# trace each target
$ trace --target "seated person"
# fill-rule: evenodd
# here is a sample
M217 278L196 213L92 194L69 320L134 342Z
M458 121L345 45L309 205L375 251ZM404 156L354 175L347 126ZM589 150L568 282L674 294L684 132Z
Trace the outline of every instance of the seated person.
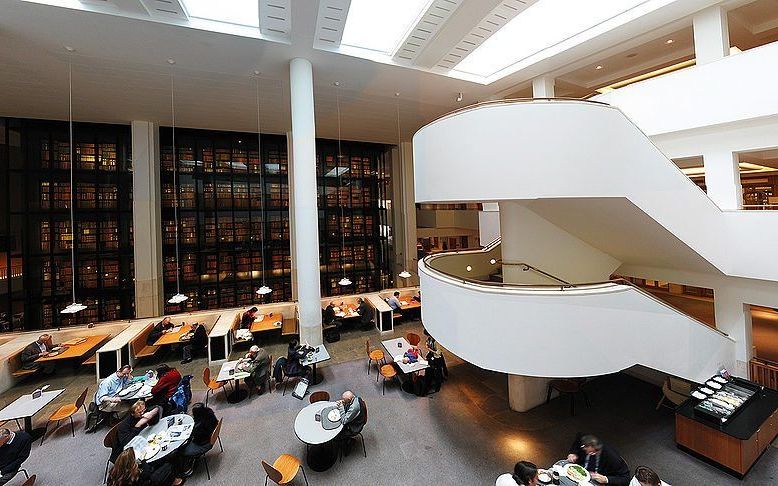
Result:
M10 481L17 473L30 454L32 442L32 437L24 431L13 432L6 428L2 428L0 432L0 485L3 485Z
M105 419L105 414L113 413L117 414L125 412L129 409L129 404L121 400L118 393L132 381L132 366L125 365L115 372L101 381L95 394L93 403L89 406L90 414L94 414L98 410L104 414L98 414L87 419L88 424L87 431L94 431Z
M640 466L636 468L634 476L628 486L670 486L669 484L661 480L656 472L645 466Z
M336 313L340 311L336 306L334 301L330 301L326 308L324 309L323 314L323 324L326 326L334 325L341 328L341 321L337 318Z
M157 423L162 413L160 407L154 407L147 411L145 402L141 400L137 400L130 408L130 412L119 425L117 431L117 443L119 451L123 450L125 446L149 424Z
M184 364L191 362L193 357L193 354L207 349L208 343L208 336L204 325L198 322L194 322L191 330L187 333L190 337L188 343L182 346L182 352L183 354L181 363Z
M284 367L284 374L287 376L308 376L311 371L311 366L302 366L301 362L305 357L307 353L305 347L299 346L297 340L293 339L289 342L286 360Z
M372 327L372 322L374 318L375 311L373 307L367 303L365 299L360 297L358 300L358 306L356 310L360 317L360 322L363 328Z
M191 436L188 443L182 449L179 464L179 468L183 476L187 477L191 475L194 466L195 458L202 455L212 448L210 441L211 436L217 425L218 421L212 409L203 405L203 403L197 403L192 406L192 415L194 422Z
M539 484L538 479L538 469L536 465L527 461L520 461L515 465L513 473L506 473L498 477L494 486L535 486Z
M37 369L41 368L41 364L34 362L38 359L48 356L50 351L54 346L51 342L51 335L47 334L41 334L38 339L25 347L22 352L21 357L22 367L25 369ZM44 371L49 373L54 371L54 366L50 365L44 366Z
M160 461L153 463L143 462L139 464L135 455L134 449L130 448L118 455L107 479L107 486L177 486L184 483L180 478L174 478L174 474L173 467L168 463Z
M387 302L389 306L390 306L392 310L400 310L402 305L399 299L400 295L400 291L395 291L392 296L387 299Z
M166 364L162 364L156 369L158 382L151 388L152 398L149 400L150 404L161 405L166 412L169 406L169 401L177 389L182 377L178 370L170 367Z
M147 337L146 344L151 347L164 333L166 331L174 327L170 317L164 317L163 320L155 324Z
M247 372L251 375L244 380L248 387L259 387L259 395L263 394L267 383L270 364L270 359L269 355L264 349L255 345L250 348L248 353L244 357L240 359L236 367L240 371Z
M440 369L443 379L447 379L448 375L448 371L444 356L439 350L436 340L426 330L422 331L427 338L425 344L428 351L426 358L430 365Z
M241 318L240 329L249 329L254 321L255 320L258 309L257 307L252 307L244 313Z
M589 471L594 482L603 483L619 486L628 486L630 479L630 472L628 467L617 451L600 441L596 436L589 434L583 435L579 433L572 444L567 460L580 465Z
M420 303L422 302L421 297L421 292L419 291L413 296L412 300Z
M341 416L341 421L343 428L337 437L346 438L355 436L360 433L365 424L363 418L361 403L360 399L351 391L347 390L342 395L341 400L337 400L337 406Z

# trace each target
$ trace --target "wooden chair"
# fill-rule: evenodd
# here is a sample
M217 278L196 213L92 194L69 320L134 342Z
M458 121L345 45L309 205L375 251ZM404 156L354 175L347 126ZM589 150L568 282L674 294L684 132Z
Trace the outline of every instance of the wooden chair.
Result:
M421 338L418 334L410 332L406 334L406 339L412 347L418 346L421 340Z
M315 403L321 401L328 401L330 400L330 396L328 392L326 391L316 391L311 394L309 398L310 403Z
M266 473L265 486L267 486L268 479L279 485L284 485L290 483L297 475L298 471L302 470L306 486L309 484L300 460L293 456L288 454L283 454L271 465L263 460L262 465Z
M104 475L104 479L103 484L107 483L107 476L109 468L109 465L113 463L115 459L114 453L118 448L118 428L121 423L121 421L111 428L109 432L106 435L103 442L104 447L109 448L111 451L109 458L107 461Z
M73 416L79 409L83 408L86 418L87 412L84 403L89 389L87 386L74 404L67 404L62 406L50 416L45 426L40 445L42 445L46 434L49 423L56 420L56 424L55 428L59 426L60 420L69 419L71 424L71 432L73 437L75 437L74 430Z
M19 419L14 419L18 430L22 430L22 427L19 421ZM9 421L4 421L0 422L0 428L5 426L5 424Z
M210 481L210 474L208 464L208 460L206 455L215 445L218 442L221 452L225 452L224 451L220 437L220 432L223 420L223 418L220 418L212 434L210 439L210 443L211 447L199 457L203 460L206 470L208 480Z
M31 476L30 475L22 485L23 486L32 486L34 485L37 478L36 474ZM26 475L26 470L25 473Z
M558 391L561 395L569 395L570 399L570 410L571 416L575 416L575 396L580 392L583 396L587 407L591 406L587 395L583 388L583 387L586 382L586 378L574 378L570 379L554 379L549 382L547 390L547 398L546 403L550 402L552 391L554 390Z
M378 369L379 366L379 362L385 362L385 356L383 351L379 349L373 350L371 352L370 345L370 341L368 338L366 341L366 353L369 359L367 369L367 373L369 376L370 366L374 360Z
M667 377L664 382L662 388L663 394L656 406L657 411L663 404L666 399L675 405L679 405L685 401L690 397L692 389L692 384L684 380L673 377Z
M387 364L380 367L380 374L383 378L382 387L382 395L386 394L385 393L385 384L387 380L393 380L397 376L397 372L392 364Z
M203 382L207 388L206 392L205 405L208 406L208 400L209 394L214 394L217 389L222 389L226 398L225 382L221 382L211 379L211 372L209 367L205 367L202 374Z

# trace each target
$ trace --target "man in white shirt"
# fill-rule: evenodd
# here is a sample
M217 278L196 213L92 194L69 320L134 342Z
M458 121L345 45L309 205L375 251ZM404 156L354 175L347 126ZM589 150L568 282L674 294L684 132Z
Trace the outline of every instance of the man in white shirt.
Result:
M393 309L391 310L400 310L402 305L399 299L400 293L396 290L391 297L387 300L388 305Z

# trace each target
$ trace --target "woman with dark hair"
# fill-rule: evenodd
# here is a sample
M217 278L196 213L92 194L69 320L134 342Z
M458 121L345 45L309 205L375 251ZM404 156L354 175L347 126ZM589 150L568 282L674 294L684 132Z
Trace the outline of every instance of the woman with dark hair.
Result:
M536 465L527 461L518 461L515 466L513 474L507 473L498 477L494 486L538 486L538 469Z
M634 476L628 486L670 486L669 484L661 480L656 472L645 466L638 466L635 471Z
M218 423L218 421L213 410L202 403L197 403L192 406L191 414L194 420L192 432L188 443L182 449L179 470L183 472L183 476L187 477L191 475L194 464L194 459L209 451L212 447L211 441L211 437Z

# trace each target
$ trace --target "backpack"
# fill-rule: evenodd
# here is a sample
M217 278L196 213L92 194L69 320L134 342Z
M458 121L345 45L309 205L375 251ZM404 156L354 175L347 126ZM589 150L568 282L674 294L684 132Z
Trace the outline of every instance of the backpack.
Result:
M170 399L170 403L171 413L186 413L192 397L190 382L194 375L186 375L181 380L175 392Z

